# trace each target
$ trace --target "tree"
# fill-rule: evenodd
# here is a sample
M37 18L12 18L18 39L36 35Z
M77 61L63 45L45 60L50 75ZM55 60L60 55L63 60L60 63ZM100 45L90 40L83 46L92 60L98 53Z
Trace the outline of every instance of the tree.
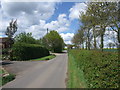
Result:
M82 13L82 16L81 14L80 19L83 24L84 31L84 35L86 38L86 49L90 50L91 44L90 42L92 38L91 30L92 26L91 16L88 15L90 14L85 13L87 14Z
M9 23L9 27L8 25L7 29L5 33L8 37L9 48L11 48L12 44L14 43L13 36L17 30L17 20L13 21L13 20Z
M109 44L108 42L108 45L109 49L114 48L115 44L110 42Z
M32 44L37 44L37 40L32 37L32 33L27 33L23 32L25 33L21 33L15 37L15 43L19 42L23 43Z
M117 34L117 39L118 41L117 46L119 49L120 52L120 2L116 3L118 2L114 2L112 3L110 8L112 8L110 14L109 15L110 21L109 19L110 23L109 25L112 29L112 30L116 32Z
M93 32L94 42L94 47L96 47L96 38L95 40L96 36L96 34L95 36L96 31L94 27L97 26L99 26L100 27L99 34L101 37L101 45L100 46L102 51L103 51L104 43L103 44L104 40L104 34L106 30L106 27L110 26L109 25L113 25L113 23L111 24L111 20L114 21L112 20L118 21L118 20L119 19L115 17L119 15L116 14L118 14L116 9L117 5L111 2L91 2L88 4L88 8L85 15L86 17L86 15L89 16L91 23L92 28L93 26L93 30L94 34ZM114 15L112 19L111 15ZM114 19L118 19L116 20Z
M91 24L90 25L93 32L94 45L93 43L94 47L94 49L97 49L97 45L96 38L99 36L98 31L96 28L96 25L100 24L98 22L97 14L96 16L98 7L96 4L96 3L91 2L87 4L88 6L86 13L87 14L89 15L89 19L91 22Z
M78 47L81 46L81 48L84 48L84 44L83 44L85 39L84 34L84 28L82 26L74 36L72 39L72 43L76 44L74 45Z
M43 45L44 46L48 49L52 51L53 52L62 52L62 51L64 47L64 42L62 38L58 33L59 32L52 30L54 31L51 31L43 37L42 41Z
M9 47L9 51L8 49L9 54L9 58L11 61L12 57L12 51L11 48L13 43L14 45L14 41L13 36L17 30L17 20L13 21L13 20L9 23L9 27L8 25L7 29L5 33L8 37L8 41L7 41L9 45L8 44Z

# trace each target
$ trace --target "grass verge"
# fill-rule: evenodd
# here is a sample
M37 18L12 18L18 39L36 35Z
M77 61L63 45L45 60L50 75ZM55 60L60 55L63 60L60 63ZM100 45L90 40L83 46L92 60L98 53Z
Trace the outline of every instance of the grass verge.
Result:
M69 57L68 74L68 83L67 87L70 88L83 88L81 87L88 88L118 88L119 86L119 81L118 77L119 73L118 62L118 54L114 52L105 52L97 51L77 50L70 50L69 53Z
M8 74L8 75L3 77L2 74L3 76L6 72L7 73L9 72L2 70L4 69L0 69L0 86L1 86L15 79L15 75L13 74Z
M83 71L78 68L74 60L74 59L71 54L67 54L69 55L68 68L68 75L67 88L84 88L88 86L86 85L83 73Z
M56 55L52 54L51 55L40 58L35 59L31 60L33 61L37 60L36 61L48 60L52 59L56 57Z
M15 75L11 74L5 77L2 77L2 84L0 84L1 85L3 85L15 79Z

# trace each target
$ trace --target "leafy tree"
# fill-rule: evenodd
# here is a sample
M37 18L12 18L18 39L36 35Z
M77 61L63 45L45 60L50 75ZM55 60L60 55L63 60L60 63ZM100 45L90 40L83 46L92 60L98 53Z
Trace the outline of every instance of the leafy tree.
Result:
M120 2L116 3L118 2L113 2L112 4L111 2L111 7L108 8L112 8L110 11L109 18L110 18L109 22L110 21L109 25L112 29L114 31L117 33L117 41L118 41L117 45L119 49L119 53L120 51Z
M110 13L110 7L109 9L110 3L108 2L94 2L90 3L92 5L89 5L89 7L90 8L94 7L95 9L90 10L92 11L88 10L89 12L88 13L89 15L93 15L97 18L93 19L94 22L99 22L97 23L100 27L100 33L99 33L101 37L101 45L100 46L102 51L103 51L104 43L103 44L104 40L104 35L106 28L109 24L108 20L109 20L108 14Z
M7 28L5 33L8 37L8 41L6 42L8 42L9 50L8 51L9 55L9 59L12 60L12 49L11 48L14 43L14 41L13 36L17 30L18 26L17 28L17 20L13 21L13 19L9 24L9 26Z
M37 44L37 40L36 40L32 37L32 33L27 33L23 32L25 33L21 33L15 37L15 43L19 42L23 43L32 44Z
M43 37L42 42L45 47L53 52L62 52L62 51L64 47L64 42L62 38L58 33L59 32L52 30L54 31L51 31Z
M17 20L13 21L13 20L9 23L9 27L8 25L7 29L5 33L8 37L9 48L11 48L12 44L14 43L13 36L17 30Z
M86 49L90 50L90 46L91 46L90 42L92 38L92 35L90 31L91 31L92 26L91 17L90 18L89 14L85 13L87 14L82 13L81 18L80 16L81 21L83 24L84 31L84 35L86 38Z
M110 42L109 44L108 42L108 45L109 49L114 48L115 44Z
M82 26L74 36L72 39L72 41L78 48L81 44L81 48L84 48L84 45L83 44L85 39L84 34L84 28Z

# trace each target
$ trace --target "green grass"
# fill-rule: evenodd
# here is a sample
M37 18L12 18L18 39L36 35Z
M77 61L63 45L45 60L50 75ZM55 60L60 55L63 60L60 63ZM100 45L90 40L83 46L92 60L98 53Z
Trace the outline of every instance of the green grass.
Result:
M5 71L1 69L0 70L0 74L6 73L5 72Z
M120 87L118 85L119 82L118 78L118 69L119 71L118 64L118 56L117 52L105 52L97 51L77 50L70 50L69 53L69 57L68 74L68 83L67 87L70 88L83 88L81 87L90 88L116 88Z
M48 60L52 59L56 57L55 55L51 54L51 55L40 58L34 59L31 61L36 61L34 60L39 61L44 60Z
M15 75L11 74L5 77L0 77L0 86L1 86L15 79Z
M67 88L77 88L75 87L80 88L84 88L88 86L86 85L84 76L83 71L78 68L75 62L73 57L71 57L73 56L69 54L69 58L68 67L68 75Z
M8 82L12 81L15 77L16 76L12 74L8 74L10 75L4 77L0 76L0 86L1 86L7 83ZM1 75L5 73L7 73L7 71L5 71L2 69L0 69L0 73Z

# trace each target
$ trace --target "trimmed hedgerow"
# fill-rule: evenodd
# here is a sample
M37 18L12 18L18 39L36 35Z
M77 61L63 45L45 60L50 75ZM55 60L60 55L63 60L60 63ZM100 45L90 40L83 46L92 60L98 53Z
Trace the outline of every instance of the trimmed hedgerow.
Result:
M70 66L73 67L71 66L74 61L75 65L74 68L75 66L78 70L77 71L79 74L81 70L83 72L85 83L86 81L87 88L118 88L119 86L119 78L118 80L119 76L118 77L119 73L118 58L118 53L112 52L107 52L95 51L91 50L93 51L81 50L70 50L69 53L69 59L70 61L68 62L72 62L69 66ZM77 82L74 83L75 86L77 83L81 83L81 79L82 77L80 76L75 76L74 74L74 79L75 77L77 78ZM73 86L74 85L70 82L72 82L73 81L69 80L69 84L68 86L72 88ZM73 72L71 68L70 70L70 67L68 67L69 71ZM80 87L79 85L76 87L74 86L74 88L79 88ZM70 77L68 78L71 79ZM71 75L67 75L69 76ZM73 77L72 75L71 77ZM79 80L80 82L78 82ZM70 85L71 83L72 85Z
M33 44L19 43L15 43L13 46L12 51L13 49L13 56L14 60L27 60L34 59L42 57L50 55L49 54L49 52L46 48L39 45Z

